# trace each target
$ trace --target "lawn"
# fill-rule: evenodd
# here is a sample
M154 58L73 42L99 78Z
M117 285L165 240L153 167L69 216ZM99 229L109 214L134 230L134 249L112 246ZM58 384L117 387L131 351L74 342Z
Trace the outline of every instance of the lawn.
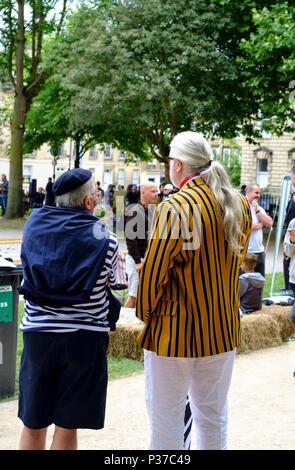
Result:
M273 290L273 294L281 293L280 289L285 287L284 276L282 272L280 273L276 273L274 280ZM263 291L263 298L269 297L270 296L271 282L272 278L272 274L270 273L271 274L266 274L265 279L265 283Z

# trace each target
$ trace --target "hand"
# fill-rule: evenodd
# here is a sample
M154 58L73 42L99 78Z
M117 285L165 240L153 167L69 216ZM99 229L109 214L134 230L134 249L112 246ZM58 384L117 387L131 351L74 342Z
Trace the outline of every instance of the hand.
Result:
M136 271L138 274L141 268L142 264L143 263L138 263L140 264L135 264Z
M255 211L255 213L258 209L258 201L257 200L253 200L252 202L252 206Z
M289 235L291 243L295 243L295 230L291 230L293 231L289 231Z

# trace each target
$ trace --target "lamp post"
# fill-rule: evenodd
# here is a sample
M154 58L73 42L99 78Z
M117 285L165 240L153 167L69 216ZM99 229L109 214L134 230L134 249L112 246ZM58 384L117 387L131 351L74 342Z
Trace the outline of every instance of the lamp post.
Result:
M55 182L55 168L57 163L58 155L58 146L54 145L55 146L51 146L50 151L50 152L53 157L52 163L53 169L53 182Z

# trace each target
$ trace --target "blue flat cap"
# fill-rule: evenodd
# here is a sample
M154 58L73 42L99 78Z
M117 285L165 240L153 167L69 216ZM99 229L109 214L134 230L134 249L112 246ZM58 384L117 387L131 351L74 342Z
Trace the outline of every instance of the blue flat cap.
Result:
M59 196L74 190L78 188L88 181L92 176L92 171L80 168L74 168L76 169L69 170L64 173L58 177L56 181L53 185L53 191L56 196Z

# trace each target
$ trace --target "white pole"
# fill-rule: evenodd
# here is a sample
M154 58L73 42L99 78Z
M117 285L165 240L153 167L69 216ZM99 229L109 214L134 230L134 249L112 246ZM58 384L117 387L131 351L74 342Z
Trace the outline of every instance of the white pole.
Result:
M274 257L273 264L272 278L270 292L270 296L274 295L273 294L273 287L276 271L276 267L278 255L279 248L281 240L281 237L285 219L285 212L288 201L290 196L291 180L291 175L285 175L282 182L281 196L280 199L279 212L278 216L277 229L275 243Z

